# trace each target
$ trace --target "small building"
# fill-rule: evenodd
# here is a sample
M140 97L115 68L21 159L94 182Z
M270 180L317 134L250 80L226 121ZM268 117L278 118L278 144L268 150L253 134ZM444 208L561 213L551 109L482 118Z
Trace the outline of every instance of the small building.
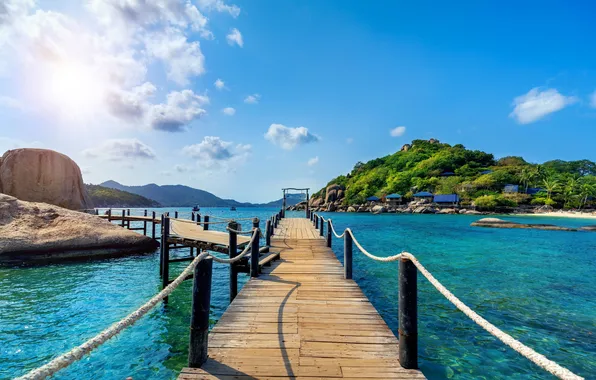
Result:
M429 192L425 191L421 191L423 192L420 192L413 194L413 197L417 199L431 199L433 198L433 194Z
M519 185L509 184L508 184L504 186L503 192L506 193L518 193L519 191Z
M434 196L433 201L435 203L436 203L441 206L445 206L449 205L452 206L456 206L458 205L460 200L458 195L456 194L439 194Z
M370 202L379 202L380 200L381 199L375 196L371 196L365 199L367 200L365 201Z
M491 170L483 170L485 171L481 171L480 174L483 175L490 174L494 172Z
M441 177L446 177L453 176L456 174L453 172L449 171L445 171L440 174Z
M399 204L401 204L402 198L403 197L399 194L393 193L394 194L390 194L385 197L387 203L391 206L395 206Z

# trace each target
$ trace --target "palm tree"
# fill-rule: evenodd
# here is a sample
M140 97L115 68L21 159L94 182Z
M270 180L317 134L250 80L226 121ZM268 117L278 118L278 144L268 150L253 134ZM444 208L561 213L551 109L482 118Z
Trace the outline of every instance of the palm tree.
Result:
M589 197L591 197L596 196L596 186L585 182L580 185L579 190L580 200L581 198L580 205L580 209L582 209L585 204L586 204Z
M565 202L564 206L569 206L569 204L573 198L577 196L578 189L579 185L577 178L574 176L570 176L565 184L565 186L563 192Z
M530 182L534 180L536 176L535 170L532 170L529 166L525 166L521 171L519 175L520 181L525 188L525 192L527 193Z
M550 200L551 198L551 194L559 189L559 181L555 178L551 176L551 177L544 178L542 183L547 192L547 199Z

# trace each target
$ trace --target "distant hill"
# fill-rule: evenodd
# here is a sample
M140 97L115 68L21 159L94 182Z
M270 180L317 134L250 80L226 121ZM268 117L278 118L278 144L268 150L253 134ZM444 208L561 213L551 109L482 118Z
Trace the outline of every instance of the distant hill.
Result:
M197 205L204 207L281 207L282 203L281 199L264 204L243 203L232 199L222 199L211 193L206 191L182 185L163 185L149 184L141 186L127 186L112 180L101 183L101 186L119 190L135 194L154 200L167 207L190 207ZM292 194L287 200L287 205L292 205L301 201L300 194Z
M287 194L286 197L286 205L289 206L294 205L302 201L306 200L306 198L305 194L300 194L296 193L298 194ZM281 208L283 203L283 198L279 198L281 199L264 204L258 205L261 207L272 207Z
M158 207L162 206L158 202L136 194L120 190L99 185L86 184L85 186L92 200L95 207Z

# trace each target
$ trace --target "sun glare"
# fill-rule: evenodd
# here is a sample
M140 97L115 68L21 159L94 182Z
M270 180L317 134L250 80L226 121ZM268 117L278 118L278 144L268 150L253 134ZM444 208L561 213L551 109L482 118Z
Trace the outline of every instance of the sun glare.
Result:
M43 101L50 105L55 110L70 117L88 117L98 109L105 90L101 80L95 72L89 68L81 64L60 62L61 63L50 66L45 79L43 95Z

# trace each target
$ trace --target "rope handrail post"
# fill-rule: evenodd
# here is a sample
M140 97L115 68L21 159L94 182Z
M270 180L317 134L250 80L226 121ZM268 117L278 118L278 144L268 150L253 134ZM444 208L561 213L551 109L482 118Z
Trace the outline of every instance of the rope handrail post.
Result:
M308 220L310 212L309 205L309 192L307 188L306 193L306 197L305 214L307 215L305 215Z
M259 249L259 237L258 235L260 232L258 228L253 228L253 235L251 245L251 256L250 269L251 277L255 278L258 277L259 271L259 258L260 254Z
M210 257L206 257L197 264L194 270L193 286L192 293L192 301L188 363L189 368L198 368L207 360L208 354L208 344L209 316L211 296L212 276L213 259Z
M127 211L123 209L121 215L122 213L121 218L121 227L124 228L125 226L126 212Z
M162 270L162 289L165 289L169 284L169 262L170 258L169 251L169 245L168 241L170 230L170 219L167 215L163 217L162 228L161 244ZM168 297L164 297L164 304L167 304L168 300Z
M353 256L352 258L353 250L353 243L351 234L346 231L344 233L344 279L352 279L352 270Z
M319 229L319 215L315 214L314 223L315 229Z
M319 216L319 233L320 237L323 237L324 235L324 221L322 216Z
M178 211L175 211L174 214L174 218L177 219L178 219L179 214Z
M408 369L418 369L418 337L417 314L417 269L414 263L409 259L402 256L399 260L399 303L398 308L399 356L399 362L402 367Z
M147 220L144 220L143 223L143 235L147 235ZM148 212L145 208L144 212L144 216L147 217L148 213Z
M327 247L331 248L332 246L332 234L331 219L328 219L327 222L327 230L326 243Z
M232 259L237 256L237 234L235 231L239 229L239 224L233 220L228 223L229 231L229 258ZM238 273L237 268L235 263L229 264L229 272L230 276L229 285L229 297L230 303L234 300L237 295L238 291Z
M191 257L195 256L194 255L194 247L191 246L189 252ZM191 221L195 222L195 212L193 211L191 211ZM200 250L196 251L199 252L200 252Z
M268 247L272 246L271 245L271 233L272 235L271 226L271 220L267 220L266 225L266 238L265 245Z
M154 210L152 213L152 237L155 241L156 237L156 223L155 221L156 217L156 213Z
M205 215L203 219L203 228L206 232L209 228L209 215Z
M111 222L112 213L112 209L110 209L112 208L108 209L108 221Z

